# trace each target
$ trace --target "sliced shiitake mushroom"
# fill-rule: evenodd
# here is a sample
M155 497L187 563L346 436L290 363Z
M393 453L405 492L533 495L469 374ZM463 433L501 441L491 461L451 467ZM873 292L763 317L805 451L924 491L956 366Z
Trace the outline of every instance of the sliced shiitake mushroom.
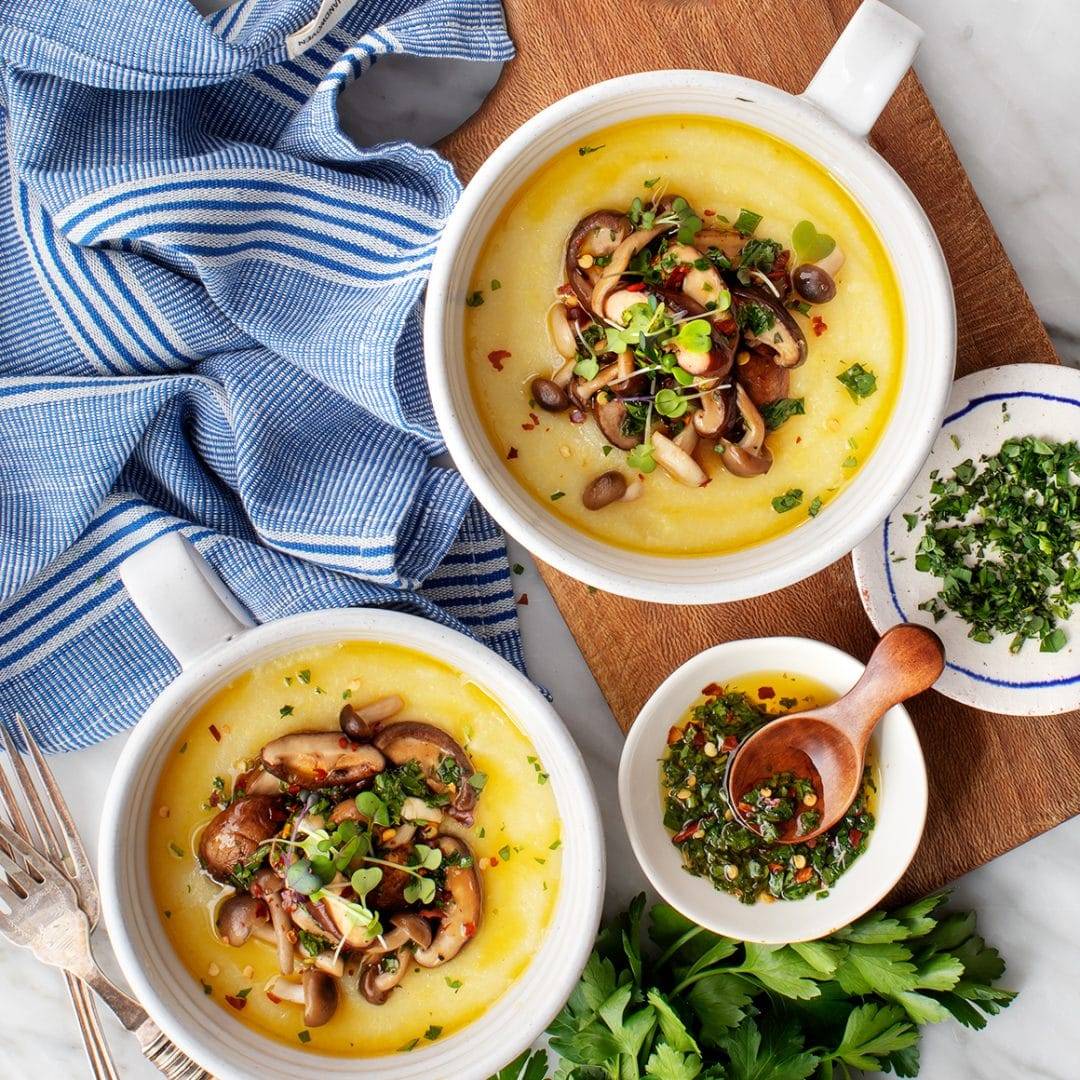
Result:
M745 354L745 363L742 356L737 368L738 382L745 387L751 400L759 407L786 397L788 393L790 380L789 370L775 363L770 356L766 356L756 350Z
M355 743L345 739L346 745L342 747L342 738L336 732L320 731L303 731L286 735L265 745L261 752L262 767L287 783L308 790L339 786L353 786L365 782L384 769L385 761L381 752L371 745Z
M282 796L261 794L240 798L218 813L204 829L199 842L199 859L206 872L220 882L228 882L236 869L249 861L261 845L278 833L287 816Z
M428 947L415 949L414 960L423 967L436 967L454 958L476 933L481 921L483 904L480 879L473 865L472 853L464 842L454 837L443 836L437 841L444 858L447 899L436 935Z
M618 396L600 393L596 396L593 406L593 415L607 442L621 450L631 450L643 441L642 431L631 432L625 431L625 422L628 416L628 411L625 404Z
M571 287L579 302L588 309L590 305L594 282L591 275L579 265L579 260L586 255L592 258L610 256L631 233L632 227L625 214L611 210L601 210L592 213L581 219L572 231L566 247L565 270Z
M234 786L234 791L238 794L250 795L265 794L273 795L282 793L284 786L278 778L266 772L259 763L237 776Z
M385 911L400 911L408 905L404 895L405 888L413 878L407 871L381 865L382 877L368 897L368 904L374 910ZM385 861L403 866L408 865L412 847L401 846L393 848L385 852Z
M710 250L717 250L734 264L741 255L748 238L733 228L709 228L700 230L693 239L693 247L702 254L707 255Z
M732 288L732 303L738 313L754 306L764 309L771 319L771 324L758 335L748 326L745 318L739 320L744 338L748 344L765 346L775 354L775 363L785 368L794 368L805 362L807 355L807 344L805 335L783 303L762 291L750 288Z
M396 766L415 760L421 767L428 787L437 794L450 796L451 801L449 811L451 815L466 821L471 820L471 812L476 803L477 791L469 781L475 775L471 760L457 741L446 732L432 725L420 722L406 721L389 725L376 735L375 746ZM448 760L453 762L452 766L445 765Z

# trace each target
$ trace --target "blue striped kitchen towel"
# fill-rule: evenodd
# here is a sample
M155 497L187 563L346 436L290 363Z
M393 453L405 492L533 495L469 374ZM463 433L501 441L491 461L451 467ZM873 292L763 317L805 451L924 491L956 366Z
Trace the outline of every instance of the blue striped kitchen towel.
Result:
M497 0L243 0L205 20L187 0L5 0L0 7L0 113L5 151L0 177L0 717L19 710L50 750L82 747L132 724L177 668L125 596L116 568L126 556L169 530L183 531L259 622L313 608L371 604L408 609L470 632L520 666L521 649L503 538L453 471L431 463L442 447L423 379L418 308L437 238L460 190L449 165L434 152L400 141L358 148L341 132L335 108L339 92L386 53L498 61L512 54Z

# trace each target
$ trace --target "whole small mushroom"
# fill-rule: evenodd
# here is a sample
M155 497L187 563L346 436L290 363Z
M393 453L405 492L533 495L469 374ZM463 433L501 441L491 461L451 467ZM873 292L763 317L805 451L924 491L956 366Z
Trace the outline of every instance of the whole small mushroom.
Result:
M329 1022L336 1012L338 1003L338 983L333 977L314 967L305 969L299 984L293 980L277 977L268 991L276 999L304 1005L304 1025L308 1028L319 1027Z
M612 470L601 474L588 483L582 493L582 503L588 509L594 511L599 510L621 499L625 493L627 486L626 479L622 473L616 470Z
M220 905L215 919L218 935L231 946L240 947L249 939L256 923L261 917L262 906L259 900L248 894L238 893L231 896Z

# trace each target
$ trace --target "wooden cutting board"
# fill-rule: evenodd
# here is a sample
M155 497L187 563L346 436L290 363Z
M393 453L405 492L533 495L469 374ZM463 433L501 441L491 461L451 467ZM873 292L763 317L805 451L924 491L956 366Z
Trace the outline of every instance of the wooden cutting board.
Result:
M441 146L466 180L504 137L537 111L566 94L608 77L658 68L701 68L741 74L796 92L802 91L858 5L857 0L726 0L725 4L692 0L505 0L510 32L519 50L481 110ZM929 692L909 705L926 753L930 776L929 818L922 846L899 891L908 896L935 888L1080 812L1080 712L1046 719L1007 718L978 711ZM711 644L749 636L792 634L825 640L865 660L876 638L859 600L849 557L809 579L771 595L737 603L682 608L649 604L596 592L542 564L540 570L622 728L627 730L645 700L676 666ZM925 208L942 242L954 283L959 320L958 376L983 367L1018 361L1058 363L1054 350L916 77L910 72L873 131L873 144L908 183Z

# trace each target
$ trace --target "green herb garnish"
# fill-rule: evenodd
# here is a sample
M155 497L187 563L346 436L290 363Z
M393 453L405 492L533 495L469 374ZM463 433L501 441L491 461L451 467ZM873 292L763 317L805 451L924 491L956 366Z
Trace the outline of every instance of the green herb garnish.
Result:
M877 388L876 375L859 363L855 363L836 377L847 389L853 401L857 402L873 394Z
M1006 440L995 455L958 463L950 477L932 477L931 500L923 518L925 526L916 548L915 567L940 579L938 595L918 606L939 619L951 610L968 624L970 639L987 644L999 634L1013 634L1009 650L1018 653L1027 640L1039 640L1041 652L1058 652L1066 643L1066 634L1056 623L1067 620L1080 600L1080 447L1076 442L1052 443L1031 436Z
M803 491L800 489L790 489L781 496L774 497L771 501L772 506L775 512L780 513L788 512L801 504L803 497Z
M756 230L762 219L762 215L744 208L740 212L733 225L734 229L746 236L751 236Z
M759 407L767 428L774 431L793 416L805 414L805 404L803 398L783 398L767 403Z

